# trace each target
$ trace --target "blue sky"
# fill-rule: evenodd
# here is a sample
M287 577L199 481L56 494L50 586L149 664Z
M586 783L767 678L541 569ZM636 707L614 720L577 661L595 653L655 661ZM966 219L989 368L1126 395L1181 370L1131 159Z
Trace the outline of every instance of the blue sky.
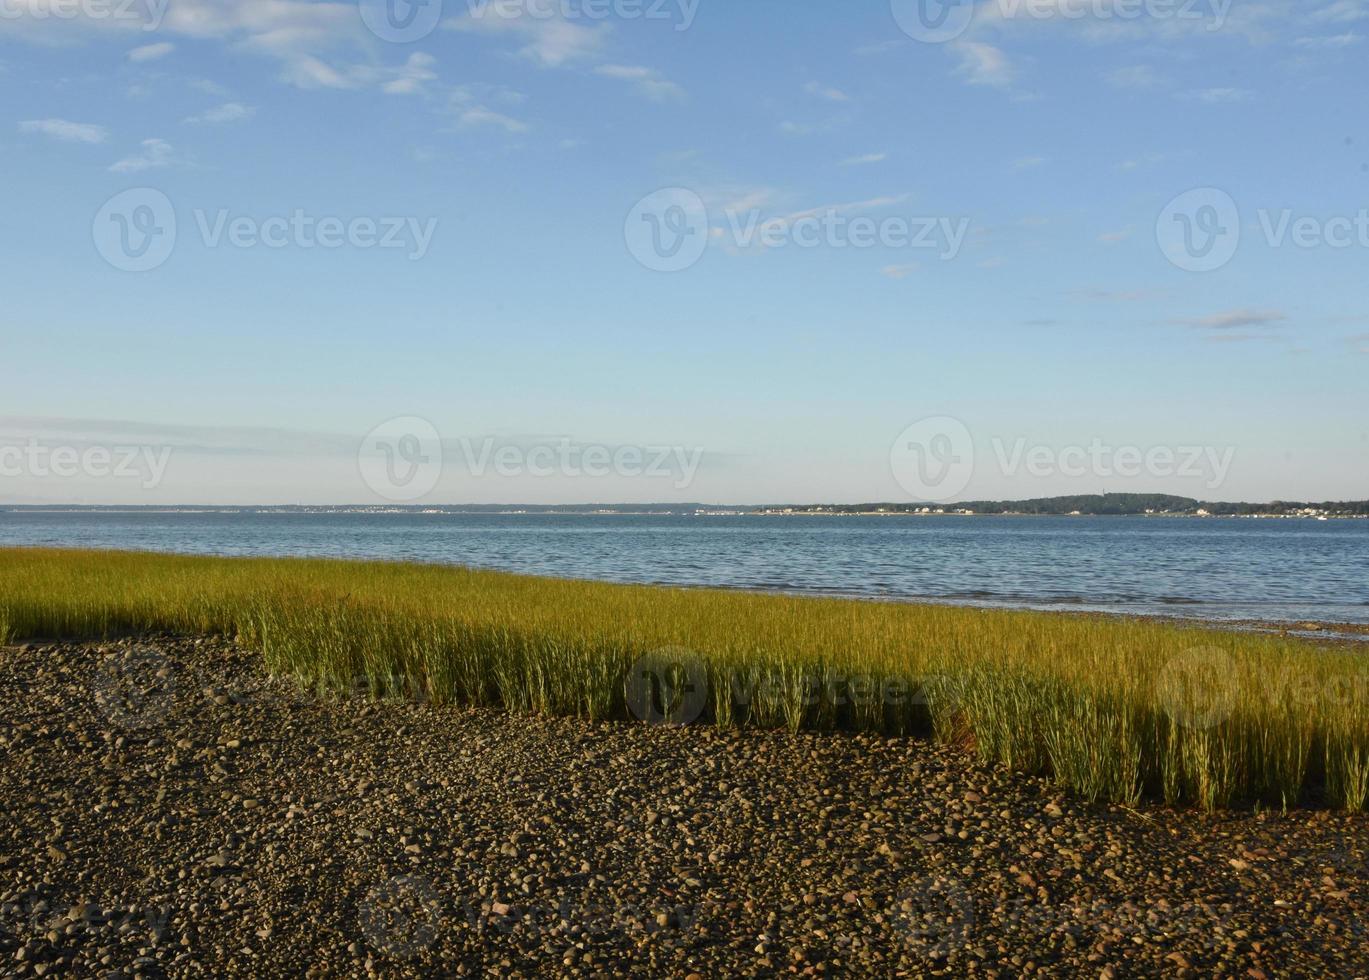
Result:
M508 0L435 3L417 10L415 40L391 41L377 5L269 0L0 0L1 332L8 370L0 408L0 445L171 449L157 481L0 465L0 502L343 502L393 499L357 463L366 434L400 416L430 423L442 464L422 502L934 500L900 477L901 434L929 417L963 424L953 448L974 465L943 499L1150 489L1212 499L1369 497L1369 130L1364 114L1369 1L980 0L948 9L957 36L936 44L920 36L917 0L848 4ZM534 447L674 448L699 459L690 473L473 471L470 446ZM1202 447L1231 460L1219 473L1005 466L1015 447L1056 454L1101 441L1108 448ZM642 262L642 199L684 204L651 220L687 218L698 260L668 273ZM123 219L137 235L164 200L175 224L168 252L142 272L107 254ZM1215 268L1173 250L1185 223L1221 233ZM328 219L361 232L330 248L293 229ZM768 221L778 237L770 247L743 236ZM811 248L793 239L817 220L825 226ZM393 231L394 248L373 244L367 227ZM857 242L857 218L877 238Z

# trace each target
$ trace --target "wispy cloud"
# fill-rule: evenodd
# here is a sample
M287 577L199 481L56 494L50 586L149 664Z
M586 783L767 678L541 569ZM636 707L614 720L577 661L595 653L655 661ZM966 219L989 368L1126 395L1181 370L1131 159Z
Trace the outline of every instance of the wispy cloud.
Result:
M804 87L805 92L827 101L843 103L850 101L850 97L844 92L836 88L825 85L816 81L810 81Z
M1134 233L1134 228L1130 227L1104 232L1098 236L1098 241L1103 244L1116 244L1124 241L1132 237Z
M1048 162L1048 158L1038 155L1031 155L1015 159L1011 164L1011 168L1015 171L1019 171L1036 168L1044 165Z
M1363 39L1362 35L1351 32L1347 32L1339 35L1303 37L1296 39L1294 43L1298 47L1306 49L1326 50L1342 49L1359 44Z
M1180 92L1177 97L1185 100L1201 102L1207 104L1232 104L1248 101L1252 98L1254 93L1250 90L1231 87L1220 87Z
M1015 71L1008 58L1001 48L980 41L958 41L951 46L953 51L961 60L957 72L971 84L1004 87L1014 82Z
M108 168L110 172L126 174L167 167L176 162L174 148L166 141L155 137L142 141L139 152L116 162Z
M184 119L185 124L198 125L216 125L227 124L249 120L256 114L256 108L235 102L229 102Z
M906 278L920 269L917 263L900 264L886 265L879 270L881 275L896 280L901 280Z
M1076 291L1071 295L1091 301L1128 303L1147 302L1162 298L1165 294L1158 290L1143 289L1125 290L1086 289Z
M530 128L527 124L511 116L488 107L486 100L492 98L510 102L520 101L521 96L508 90L491 88L487 86L480 87L464 86L453 91L450 97L450 103L460 127L465 128L492 127L510 133L524 133Z
M101 125L74 122L57 117L19 122L19 132L40 134L59 141L92 144L104 143L109 137L109 131Z
M1179 324L1207 330L1224 331L1250 327L1267 327L1285 322L1288 318L1284 312L1276 310L1263 310L1245 308L1221 312L1203 317L1176 320Z
M545 67L556 67L595 56L601 51L608 29L606 25L588 25L573 23L562 16L544 17L544 9L530 10L527 0L473 5L467 15L447 21L445 25L448 29L510 38L520 43L519 54Z
M595 68L594 73L601 76L630 82L644 95L657 101L665 101L682 99L685 93L682 87L664 78L654 69L641 66L606 64Z
M437 60L432 56L421 52L414 52L404 64L393 70L394 77L382 84L382 91L388 94L416 94L423 91L427 83L434 81L439 77L434 69Z
M135 63L142 63L159 59L171 53L175 47L174 43L166 42L160 42L137 47L129 51L127 55L128 60Z
M870 153L846 158L840 161L840 165L847 166L868 165L882 162L887 159L887 153L881 152Z

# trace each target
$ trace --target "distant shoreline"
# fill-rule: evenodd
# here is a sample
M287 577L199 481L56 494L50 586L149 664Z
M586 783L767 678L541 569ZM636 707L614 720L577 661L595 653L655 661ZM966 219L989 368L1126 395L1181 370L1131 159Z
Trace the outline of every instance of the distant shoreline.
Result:
M503 507L498 505L409 507L405 506L268 506L200 505L168 506L122 505L0 505L0 514L144 514L294 516L564 516L587 517L833 517L920 518L957 517L1082 517L1228 519L1348 520L1369 518L1369 513L1260 511L1236 513L1198 513L1178 511L1148 512L1097 512L1091 511L1049 512L1008 510L992 511L952 508L925 511L909 510L833 510L820 507L770 508L676 508L646 509L606 507Z

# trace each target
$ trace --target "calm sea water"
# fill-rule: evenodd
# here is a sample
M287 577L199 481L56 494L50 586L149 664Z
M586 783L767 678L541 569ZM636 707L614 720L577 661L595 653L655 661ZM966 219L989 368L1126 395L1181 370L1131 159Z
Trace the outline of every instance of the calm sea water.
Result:
M150 550L227 555L366 557L468 565L537 574L631 582L718 586L908 600L936 600L982 605L1084 609L1225 619L1312 620L1369 623L1369 521L1004 517L866 518L529 515L338 515L82 513L0 513L0 544Z

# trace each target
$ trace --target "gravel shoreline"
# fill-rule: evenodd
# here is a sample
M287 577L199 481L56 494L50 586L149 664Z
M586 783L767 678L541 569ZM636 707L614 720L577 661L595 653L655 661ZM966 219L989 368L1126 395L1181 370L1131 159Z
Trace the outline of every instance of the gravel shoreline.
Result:
M32 644L0 652L0 975L498 975L643 976L806 975L1369 976L1369 819L1324 811L1220 814L1083 805L1046 783L977 764L963 752L915 739L597 724L402 702L318 697L264 673L259 656L222 640L149 637L102 644Z

